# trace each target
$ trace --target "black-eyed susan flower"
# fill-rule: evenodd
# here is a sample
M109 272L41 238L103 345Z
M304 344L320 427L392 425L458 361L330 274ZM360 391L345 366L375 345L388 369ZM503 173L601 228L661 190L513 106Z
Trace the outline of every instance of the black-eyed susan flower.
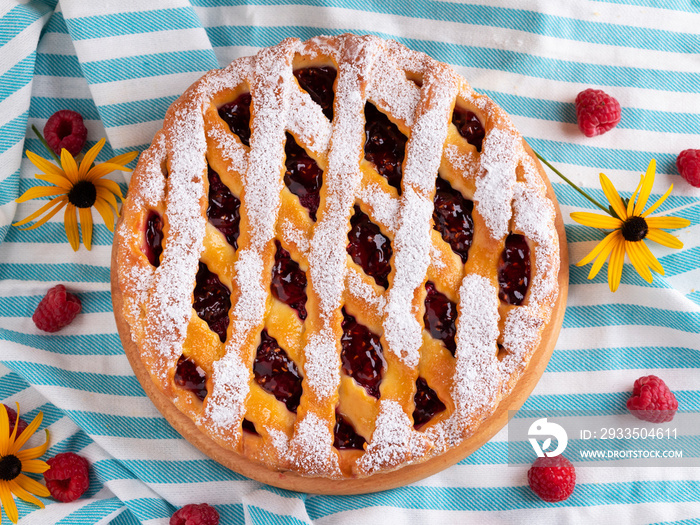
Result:
M44 444L39 446L22 450L23 446L40 425L44 414L40 412L18 437L17 430L19 425L15 424L12 432L9 431L9 417L4 405L0 403L0 505L10 520L16 524L18 520L18 512L13 496L43 508L43 503L33 495L48 497L50 494L48 489L37 481L22 472L41 474L49 469L49 465L44 461L38 459L47 451L49 438L49 433L46 429L46 440ZM19 422L19 404L17 404L17 422Z
M38 186L31 188L15 201L19 203L32 199L44 197L53 197L49 202L24 219L13 225L22 226L41 217L36 223L24 229L33 229L39 227L65 207L64 222L66 234L72 248L77 252L80 242L78 226L78 215L81 227L83 243L87 249L91 249L93 223L92 216L92 206L96 208L110 231L114 229L115 213L118 217L118 203L116 197L124 198L117 183L102 177L116 170L131 171L125 166L137 156L138 152L130 152L111 158L105 162L93 165L95 159L105 143L104 137L86 153L79 166L73 156L66 150L62 149L59 166L27 150L28 159L44 173L35 175L37 179L51 183L54 186Z
M663 230L683 228L690 225L690 221L683 218L666 216L649 217L666 199L673 189L672 185L654 204L644 211L651 192L655 176L656 163L653 158L628 203L624 202L611 182L604 174L600 173L600 183L613 212L608 215L585 212L575 212L570 215L573 220L585 226L612 230L591 252L578 262L576 266L582 266L594 261L587 279L593 279L608 259L608 283L611 291L616 291L620 282L624 261L626 254L639 275L648 282L652 282L653 278L651 270L663 275L664 269L643 240L647 239L671 248L680 249L684 245L679 239Z

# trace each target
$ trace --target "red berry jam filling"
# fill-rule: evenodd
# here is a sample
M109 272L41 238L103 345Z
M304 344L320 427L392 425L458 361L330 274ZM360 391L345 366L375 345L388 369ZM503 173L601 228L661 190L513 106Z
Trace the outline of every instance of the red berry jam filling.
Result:
M354 213L351 219L351 228L348 234L349 243L347 250L354 262L361 266L366 274L372 276L377 284L388 289L388 276L391 270L390 260L393 252L388 238L382 234L378 226L371 222L370 218L355 204Z
M256 435L260 435L259 434L256 429L254 423L247 419L243 419L242 423L242 427L243 431Z
M452 302L443 294L438 291L432 282L428 281L425 286L427 293L425 304L424 324L432 336L436 339L440 340L451 353L454 357L456 350L456 345L455 338L456 328L455 323L457 316L456 304Z
M219 116L228 124L232 132L238 136L243 144L249 146L251 133L250 126L250 115L251 97L250 93L244 93L231 102L223 105L218 110Z
M280 347L275 339L268 335L267 330L262 330L261 339L253 366L255 380L263 389L272 394L280 401L285 403L289 411L296 412L302 393L302 378L294 362L290 360L286 352Z
M221 180L218 175L210 166L208 170L209 188L209 205L207 209L207 214L209 221L214 226L224 235L228 243L235 249L237 249L237 240L239 233L240 209L240 200L232 194L230 190Z
M314 67L297 69L292 72L297 80L301 88L308 92L314 102L320 105L324 114L329 120L333 120L334 84L337 72L333 67L325 66L323 67Z
M225 342L227 328L229 324L229 318L228 313L231 306L230 295L230 290L219 279L218 275L210 271L204 263L200 262L198 272L196 276L196 284L194 292L194 300L193 307L200 318L207 322L211 330L218 334L221 342Z
M405 146L407 139L401 132L395 124L391 122L385 114L380 111L372 104L367 102L365 106L365 130L366 140L364 148L365 152L365 158L376 166L378 172L388 180L389 184L397 189L399 194L401 194L402 165L405 154Z
M482 124L474 113L468 110L456 106L453 113L452 122L457 128L461 136L465 138L469 143L475 146L478 152L481 152L483 140L485 136L485 130Z
M455 190L446 180L438 177L436 183L436 193L434 199L434 210L433 215L434 229L441 233L444 240L449 243L453 251L459 255L465 264L468 258L468 252L473 239L474 224L472 218L473 202L464 198L460 191Z
M289 190L293 193L298 196L301 203L307 209L312 220L316 221L316 212L319 206L323 172L318 166L316 162L309 156L303 148L298 145L291 134L286 134L285 150L286 160L285 159L286 171L284 177L284 181Z
M372 332L365 326L358 323L354 317L346 313L344 307L342 311L344 318L342 324L343 334L341 338L341 344L342 348L341 357L343 372L350 376L359 384L364 387L368 394L376 398L380 398L379 384L381 383L383 370L385 365L380 337Z
M207 394L206 381L206 376L203 370L191 359L181 355L177 363L174 377L174 381L177 386L192 392L203 402Z
M162 229L163 227L163 221L160 215L154 211L150 211L146 220L145 233L146 248L145 253L150 263L157 268L160 263L160 259L163 249L162 245L163 235Z
M498 269L499 293L499 297L503 302L513 305L521 305L524 301L527 291L530 278L530 249L524 236L517 234L511 234L506 238L505 247L500 259Z
M275 262L272 269L271 290L274 297L296 310L299 317L302 321L306 319L307 313L305 306L307 298L306 291L307 279L305 273L300 269L299 264L292 260L288 251L281 247L280 241L275 241L276 249L275 258Z
M336 410L336 421L334 429L334 446L338 449L349 449L364 450L364 446L367 441L357 433L351 423L346 419Z
M414 426L415 430L420 428L438 413L444 411L446 407L439 398L436 392L430 388L424 378L418 377L416 384L416 392L414 397L415 409L413 413Z

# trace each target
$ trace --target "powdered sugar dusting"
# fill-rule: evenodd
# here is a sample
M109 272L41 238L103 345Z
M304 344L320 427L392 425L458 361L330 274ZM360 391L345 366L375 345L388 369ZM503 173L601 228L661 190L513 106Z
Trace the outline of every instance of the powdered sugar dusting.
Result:
M384 296L377 293L374 287L364 281L360 273L353 268L349 268L346 277L346 282L348 293L361 300L371 308L380 316L384 312L386 301Z
M397 224L399 208L399 201L383 190L379 184L371 183L361 189L358 195L359 199L370 207L370 212L374 220L380 223L389 232L394 234L397 229Z
M511 205L516 177L516 161L522 145L520 137L510 131L499 128L492 128L485 136L481 158L481 164L485 172L476 179L476 188L474 196L475 208L483 218L493 238L498 239L507 236L511 212Z
M307 381L313 388L316 394L322 398L330 398L335 392L340 379L340 369L337 346L334 333L325 325L320 332L310 334L305 349L305 360L304 369L307 375Z
M245 414L245 401L249 391L249 384L251 373L247 366L242 361L238 353L229 352L221 359L213 363L213 389L206 398L205 409L206 413L213 425L213 430L222 433L227 429L239 425ZM241 435L234 433L234 437L237 438Z
M309 242L306 234L295 226L292 222L287 219L284 219L281 226L283 238L286 244L293 244L301 253L306 254L309 250Z
M320 420L315 414L310 412L298 422L293 439L290 444L290 462L310 475L340 476L341 474L336 454L332 450L333 436L331 431L328 427L328 422Z
M472 273L464 277L459 292L460 301L456 335L456 368L452 393L456 408L452 417L455 430L460 433L464 432L469 417L476 412L489 409L498 395L501 382L496 355L496 341L499 335L498 290L485 278Z

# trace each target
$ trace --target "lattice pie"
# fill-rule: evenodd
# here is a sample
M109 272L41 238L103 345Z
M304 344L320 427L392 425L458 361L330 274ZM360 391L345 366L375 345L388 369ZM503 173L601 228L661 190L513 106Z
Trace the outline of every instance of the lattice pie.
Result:
M448 66L393 42L365 36L346 35L299 41L293 38L203 76L170 107L162 127L136 168L117 233L117 285L123 299L122 315L153 382L202 432L223 447L272 469L333 478L361 477L426 460L454 447L474 432L520 378L548 322L558 290L559 252L554 205L547 197L541 168L503 111L487 97L478 94Z

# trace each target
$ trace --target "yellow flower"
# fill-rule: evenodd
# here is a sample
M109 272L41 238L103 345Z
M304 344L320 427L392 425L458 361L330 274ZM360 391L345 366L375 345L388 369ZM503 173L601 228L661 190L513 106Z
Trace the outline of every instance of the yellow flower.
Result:
M601 186L615 215L605 215L586 212L571 212L571 218L578 223L591 227L613 230L585 257L576 264L581 267L595 259L587 279L594 278L608 257L608 283L612 293L619 287L624 260L626 254L639 275L650 283L653 279L650 268L663 276L665 270L643 241L645 238L668 247L679 249L683 247L683 243L662 229L678 229L690 225L690 221L684 218L664 216L660 217L649 217L665 200L672 191L673 185L650 207L644 212L654 182L656 162L652 159L636 190L626 205L621 198L609 179L601 172L600 177Z
M20 226L36 219L46 212L45 216L26 229L33 229L40 226L46 222L65 206L64 224L67 237L73 249L78 250L80 241L76 208L80 218L83 243L87 249L91 249L93 223L91 209L93 205L100 214L111 232L114 227L114 212L119 216L117 198L124 199L117 182L101 178L115 170L130 171L125 166L137 156L138 152L129 152L92 166L95 159L105 143L104 137L86 153L79 167L71 154L64 148L61 153L60 167L28 150L26 154L32 163L44 173L35 175L37 179L47 181L55 186L38 186L31 188L15 201L19 203L32 199L49 196L53 197L48 203L26 218L13 225Z
M21 472L40 474L49 469L49 465L44 461L37 459L45 453L48 447L49 433L46 429L46 442L42 445L24 450L20 450L33 433L37 430L44 416L40 411L34 419L20 435L16 436L18 424L15 425L11 435L9 431L9 419L7 411L4 405L0 403L0 507L4 508L7 516L15 524L18 520L18 513L13 494L23 500L44 508L43 503L31 494L46 497L50 495L49 490L43 485ZM16 423L19 422L19 404L17 404L17 416Z

